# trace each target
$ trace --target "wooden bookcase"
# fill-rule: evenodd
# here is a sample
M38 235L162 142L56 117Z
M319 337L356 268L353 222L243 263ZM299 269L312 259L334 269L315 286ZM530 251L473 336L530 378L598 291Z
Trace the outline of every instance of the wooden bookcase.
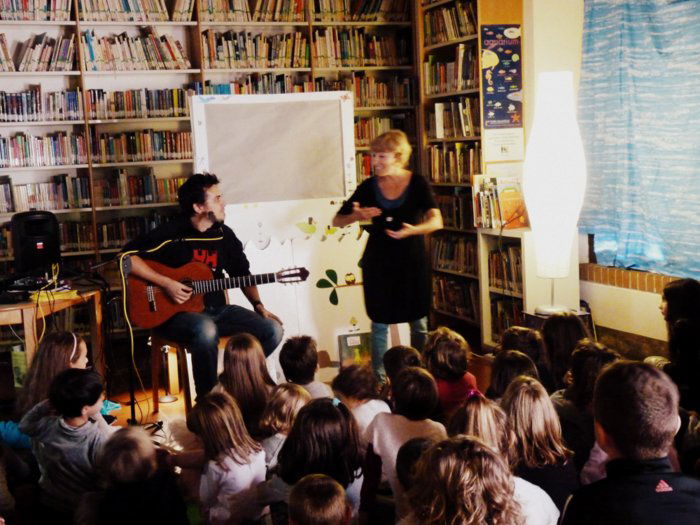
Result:
M367 167L368 144L372 138L386 129L403 124L415 142L417 93L412 48L411 1L405 0L404 13L384 13L375 19L351 20L341 1L329 2L317 0L316 4L328 10L322 13L314 13L314 0L297 3L290 0L278 0L284 17L284 6L303 5L303 20L217 21L223 13L203 13L201 9L230 2L195 0L191 20L176 22L85 21L79 14L79 0L72 0L69 21L0 21L0 33L5 33L11 53L17 44L43 31L53 38L63 33L75 33L76 43L85 31L94 31L95 38L125 34L135 36L149 27L180 42L191 63L188 69L121 71L87 71L82 55L84 48L77 45L74 70L64 72L0 72L3 92L13 93L27 90L30 85L40 85L42 92L80 89L86 109L90 90L121 91L132 89L158 89L190 87L192 92L216 93L234 89L237 82L256 94L277 89L304 91L343 89L394 93L387 98L364 96L356 102L356 135L361 135L357 148L359 179L362 166ZM151 202L101 206L98 198L102 182L120 169L127 169L130 175L152 170L158 180L186 176L192 169L191 158L123 162L105 162L89 154L84 163L46 167L0 168L0 175L11 175L13 185L48 182L57 174L81 177L88 181L90 204L55 211L61 223L89 223L92 240L98 240L104 224L133 217L152 216L154 221L175 210L173 202ZM289 67L228 67L229 63L209 64L205 61L206 44L201 37L207 31L220 34L228 31L272 38L280 35L299 33L309 47L305 52L306 63ZM80 120L0 122L0 136L7 137L22 132L40 135L57 132L70 132L84 136L91 151L101 134L122 134L149 129L159 132L189 132L189 117L185 115L163 117L94 119L84 110ZM112 258L119 248L93 242L79 249L63 250L64 260L76 261L83 268ZM337 49L338 59L331 63L323 53L311 52L318 38L337 34L345 43L365 39L365 60L342 51L339 43L325 49ZM9 269L11 258L0 243L0 264ZM247 1L252 16L256 0L232 0L229 5L240 6ZM379 56L391 44L399 51L395 56ZM171 17L175 0L164 0ZM12 213L0 214L0 224L10 220ZM106 0L91 1L108 5ZM368 0L366 6L379 5ZM370 51L378 56L371 60ZM288 14L284 20L295 18Z

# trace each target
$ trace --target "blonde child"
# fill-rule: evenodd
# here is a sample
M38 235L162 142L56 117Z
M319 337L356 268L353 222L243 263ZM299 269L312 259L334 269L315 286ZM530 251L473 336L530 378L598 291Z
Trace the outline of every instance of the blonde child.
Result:
M206 462L200 481L200 500L206 522L213 525L259 518L263 509L256 505L252 493L257 484L265 480L265 454L260 445L253 440L246 429L241 413L235 400L226 392L212 392L199 399L193 410L188 414L187 421L188 428L200 437L203 443ZM240 499L251 503L246 506L242 505L232 506L228 498L234 495L242 495L249 492L251 496Z
M259 419L268 401L271 392L275 385L269 374L261 344L253 335L242 333L232 336L229 340L224 351L223 366L223 371L219 378L219 385L215 386L216 391L225 391L235 399L239 408L249 434L255 437L259 437Z
M268 403L260 418L260 433L264 438L261 443L265 454L265 462L269 471L277 466L277 457L290 431L300 409L311 400L310 394L301 386L290 383L284 383L276 386L273 390Z
M569 495L579 487L578 474L572 460L573 453L564 446L559 419L545 388L537 380L527 376L518 376L510 384L506 390L501 404L508 417L514 435L513 460L516 475L538 486L547 492L561 512Z

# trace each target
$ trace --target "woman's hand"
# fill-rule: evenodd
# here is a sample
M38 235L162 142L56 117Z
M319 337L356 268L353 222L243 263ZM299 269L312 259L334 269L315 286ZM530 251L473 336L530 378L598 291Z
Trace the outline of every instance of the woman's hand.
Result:
M421 234L420 233L419 229L415 226L407 223L403 223L401 229L395 231L391 230L385 230L388 236L394 239L400 240L410 236Z
M371 219L378 216L382 214L381 209L376 207L360 207L360 204L357 202L353 202L353 208L352 215L354 219L362 221Z

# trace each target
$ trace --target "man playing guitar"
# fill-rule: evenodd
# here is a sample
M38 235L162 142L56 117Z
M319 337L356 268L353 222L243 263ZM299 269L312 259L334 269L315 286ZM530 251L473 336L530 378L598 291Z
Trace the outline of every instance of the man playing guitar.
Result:
M179 217L157 227L124 247L123 252L138 250L138 255L131 255L131 274L162 288L174 302L181 304L189 300L193 292L192 288L151 268L144 260L152 260L175 268L194 261L205 263L212 271L215 278L222 278L224 269L231 277L250 275L249 263L244 253L242 244L231 229L224 224L225 212L218 177L210 174L194 174L178 189ZM219 337L241 332L251 333L259 339L266 355L270 355L282 339L283 331L281 319L266 309L260 299L257 287L253 285L240 288L255 311L235 305L227 305L224 291L210 292L204 296L204 312L179 312L156 328L163 337L184 343L192 355L194 379L197 396L205 395L217 382L216 374Z

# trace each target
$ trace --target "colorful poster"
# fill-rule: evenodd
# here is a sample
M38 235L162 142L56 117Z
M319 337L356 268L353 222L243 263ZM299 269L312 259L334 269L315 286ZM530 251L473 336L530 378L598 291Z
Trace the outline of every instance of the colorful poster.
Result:
M481 25L482 54L481 59L483 95L483 114L484 125L486 129L522 127L522 78L521 55L521 31L519 25L504 25L490 26Z

